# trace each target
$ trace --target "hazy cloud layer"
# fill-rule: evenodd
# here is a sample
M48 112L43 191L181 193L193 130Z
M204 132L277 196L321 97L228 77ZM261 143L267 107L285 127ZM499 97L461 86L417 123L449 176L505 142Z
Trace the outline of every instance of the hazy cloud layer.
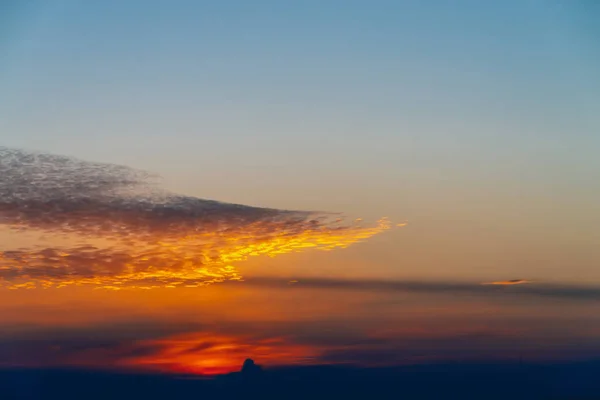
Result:
M231 204L174 194L160 189L154 176L128 167L83 161L67 157L0 148L0 227L11 234L11 243L23 242L23 244L0 247L0 281L10 288L91 284L107 288L198 285L240 278L236 270L228 264L255 255L274 255L311 248L326 250L345 247L383 231L392 226L384 219L373 227L361 227L359 223L347 224L332 214L270 209Z
M245 281L243 284L276 288L290 288L290 290L309 289L347 290L381 292L408 292L438 294L460 294L485 295L523 295L543 297L588 300L600 300L600 287L588 285L566 285L543 283L532 283L522 280L501 281L494 283L478 283L443 281L409 281L387 280L357 279L317 278L312 277L300 278L291 281L287 279L264 277L254 277Z
M412 318L399 320L389 319L358 323L362 320L310 320L273 323L257 320L212 326L183 326L166 327L160 323L140 323L133 332L134 326L99 325L60 331L37 329L28 334L0 335L0 366L57 367L74 367L111 369L150 370L174 373L189 373L212 374L238 370L244 359L250 357L269 367L288 365L351 364L367 367L422 363L476 360L485 361L503 360L514 361L525 353L529 360L561 360L584 359L599 353L600 345L598 336L579 328L573 336L573 330L564 325L557 327L559 334L541 335L549 324L556 325L556 321L525 321L492 317L484 322L453 319L454 324L438 323Z

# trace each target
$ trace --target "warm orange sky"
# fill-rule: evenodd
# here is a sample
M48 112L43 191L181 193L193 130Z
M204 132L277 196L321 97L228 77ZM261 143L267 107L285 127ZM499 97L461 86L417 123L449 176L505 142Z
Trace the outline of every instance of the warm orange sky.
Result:
M218 284L204 288L103 291L82 287L42 290L35 292L24 290L6 291L0 294L3 343L10 344L13 353L0 352L1 364L9 363L11 354L19 354L24 365L77 365L98 368L124 368L211 373L236 370L247 356L267 366L324 363L357 363L363 365L383 365L414 362L483 359L512 360L522 354L531 361L549 359L581 359L600 348L597 338L600 327L600 305L586 301L527 298L509 296L487 297L468 295L389 293L303 289L294 287L264 288L242 285L228 286Z
M537 269L543 253L551 258L557 248L542 249L539 241L520 243L506 235L502 225L469 233L474 225L445 222L436 228L428 223L431 219L393 221L385 217L370 221L340 214L266 209L209 201L165 191L148 183L144 175L129 168L19 150L0 148L5 161L0 191L3 226L0 259L0 328L0 366L54 367L65 366L206 374L218 374L236 370L244 359L251 356L267 367L314 364L352 364L371 366L466 360L512 360L524 356L536 361L585 359L600 349L597 335L600 330L600 291L590 268L585 279L573 275L590 267L585 261L594 254L580 253L579 270L560 268L561 257ZM557 239L569 231L546 231L545 235ZM537 254L538 264L523 264ZM566 249L578 242L564 240Z
M600 220L600 90L597 21L581 2L562 2L559 8L521 0L452 2L348 1L192 1L173 8L169 2L105 1L13 2L0 12L0 365L77 365L112 368L144 368L215 373L237 368L248 355L268 365L303 363L395 363L517 356L565 359L599 355ZM481 285L523 279L518 285Z

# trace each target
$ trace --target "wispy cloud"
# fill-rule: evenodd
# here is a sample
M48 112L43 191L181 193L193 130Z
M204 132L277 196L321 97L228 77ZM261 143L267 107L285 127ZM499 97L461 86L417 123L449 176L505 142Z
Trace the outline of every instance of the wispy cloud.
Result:
M497 281L489 282L485 282L481 284L483 285L513 285L526 284L531 282L532 281L521 279L514 279L512 280Z
M567 285L543 283L534 284L528 281L517 280L513 281L498 281L511 283L483 284L475 282L433 281L409 281L365 279L345 279L310 277L296 278L292 280L288 278L258 277L252 277L238 284L278 288L290 288L290 290L309 289L386 292L409 292L435 294L453 294L460 293L478 295L522 295L542 297L588 300L600 300L600 287L589 285Z
M215 374L232 372L239 370L241 363L249 354L271 365L289 365L309 363L321 354L322 350L310 345L294 343L287 338L279 337L254 338L250 336L216 334L208 332L196 332L182 335L138 343L138 346L156 350L135 356L126 355L119 361L120 365L135 368L145 368L168 372L176 372L206 374Z
M145 370L171 373L218 374L239 370L244 359L250 357L268 367L298 365L338 364L371 367L462 360L515 360L525 348L530 359L569 359L597 354L600 345L596 335L591 335L583 330L575 337L555 335L540 341L540 328L530 321L506 320L499 324L460 320L455 324L425 322L420 319L353 320L332 320L308 320L274 323L260 320L240 321L231 325L210 326L166 327L159 323L138 325L131 336L128 326L99 325L71 330L64 328L60 332L37 329L29 333L0 337L0 367L70 367L117 370Z
M161 189L155 176L123 166L88 162L66 157L5 148L0 148L0 225L18 240L20 235L38 235L36 240L27 239L25 246L0 247L0 282L11 288L25 288L88 284L106 288L172 286L195 286L241 278L231 264L258 255L275 255L309 249L329 250L343 248L391 228L391 224L383 218L375 226L365 227L358 221L347 223L337 215L325 213L281 210L238 205L174 194Z

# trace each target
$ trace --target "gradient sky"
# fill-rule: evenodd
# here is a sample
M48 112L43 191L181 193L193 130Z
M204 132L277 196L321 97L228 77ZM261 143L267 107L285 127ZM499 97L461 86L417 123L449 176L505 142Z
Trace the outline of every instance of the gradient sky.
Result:
M200 197L269 207L337 211L368 218L388 217L411 222L410 233L396 233L371 253L395 243L377 262L386 275L473 275L506 267L506 279L521 271L533 278L600 280L598 245L600 216L599 106L600 94L597 7L591 2L545 1L459 2L347 1L179 1L3 2L2 61L0 65L0 140L3 145L49 151L99 161L115 162L163 174L167 186Z
M409 224L342 251L253 258L238 266L245 275L362 277L486 281L515 279L600 284L600 84L600 8L594 1L361 1L355 0L251 1L65 0L53 1L2 1L0 16L0 145L73 156L86 160L114 163L159 173L168 189L201 198L280 209L335 211L372 221L384 216ZM27 317L9 307L2 312L32 324L38 314ZM6 300L22 295L3 293Z

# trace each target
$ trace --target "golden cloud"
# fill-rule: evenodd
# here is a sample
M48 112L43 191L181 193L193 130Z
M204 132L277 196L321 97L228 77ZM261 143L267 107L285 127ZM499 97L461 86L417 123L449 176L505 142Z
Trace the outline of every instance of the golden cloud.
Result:
M109 289L196 286L242 278L232 264L259 255L271 256L310 249L329 250L344 248L391 228L391 223L385 218L373 226L363 227L360 220L349 223L335 214L270 209L231 204L170 193L160 189L152 175L123 166L88 162L66 157L0 148L0 227L11 240L5 243L18 243L20 239L24 246L0 244L0 285L11 288L56 287L87 284Z
M531 282L532 281L521 279L516 279L512 280L498 281L482 283L484 285L513 285L526 284Z

